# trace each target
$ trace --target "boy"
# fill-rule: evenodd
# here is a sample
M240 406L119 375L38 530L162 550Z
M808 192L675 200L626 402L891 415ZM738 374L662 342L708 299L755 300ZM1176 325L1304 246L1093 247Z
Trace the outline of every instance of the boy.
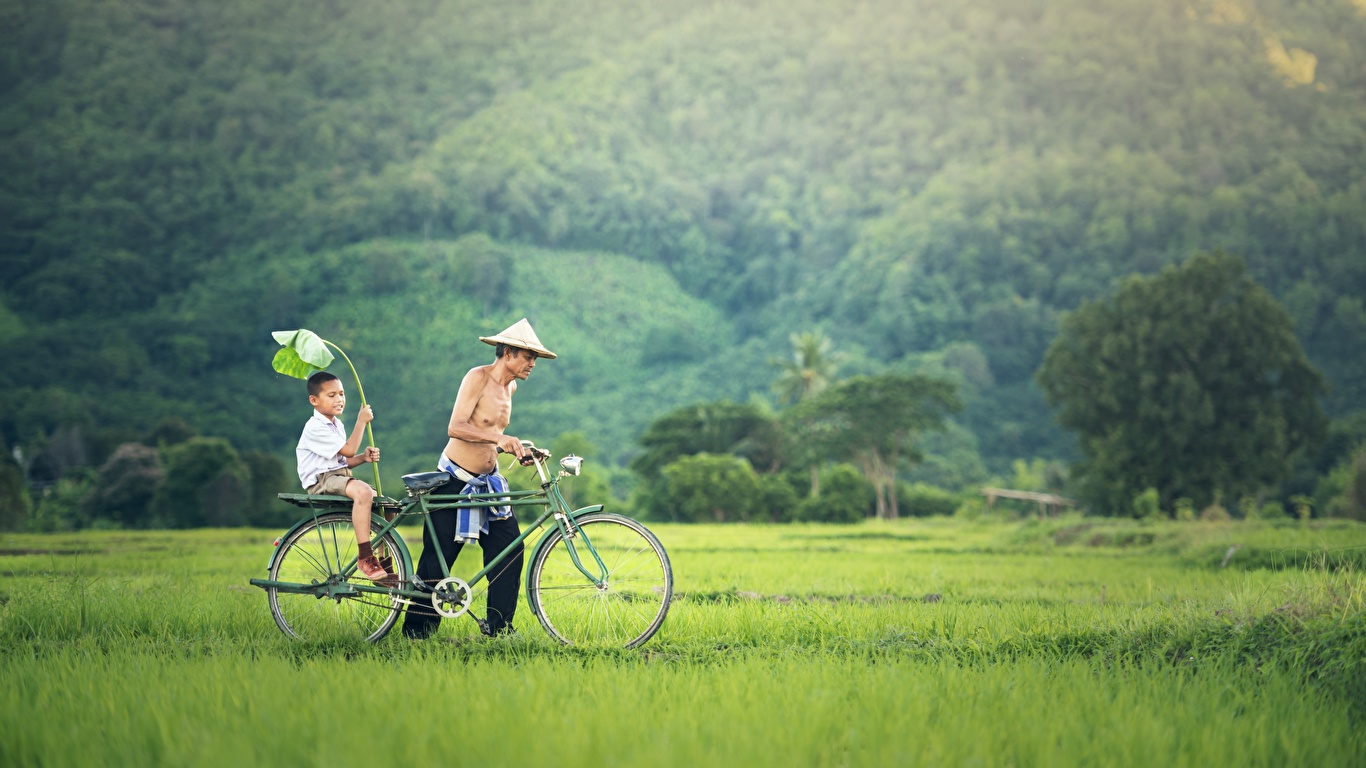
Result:
M371 446L358 454L365 425L373 420L372 409L367 405L360 409L355 427L349 438L339 417L345 409L346 400L343 386L337 376L321 370L308 378L309 401L316 411L306 424L296 448L300 481L309 494L343 495L352 499L352 520L358 543L358 570L368 579L378 582L390 577L374 555L370 538L371 505L374 498L374 490L370 485L351 476L350 468L364 463L379 461L379 449Z

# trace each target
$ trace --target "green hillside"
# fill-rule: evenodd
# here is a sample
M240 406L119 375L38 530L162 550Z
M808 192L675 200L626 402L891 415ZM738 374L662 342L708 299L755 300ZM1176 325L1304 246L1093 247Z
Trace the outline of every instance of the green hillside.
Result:
M847 356L842 373L935 370L963 383L966 409L930 456L977 454L995 471L1017 458L1074 456L1032 378L1063 312L1112 291L1118 281L1217 247L1230 251L1291 311L1302 345L1328 378L1327 413L1342 418L1366 404L1366 6L1359 0L846 2L349 2L302 0L0 0L0 403L0 438L53 469L93 463L169 416L247 449L288 456L306 409L299 384L270 372L271 330L306 326L345 347L362 371L390 473L426 467L441 438L459 375L490 355L475 339L526 315L560 359L541 364L518 398L512 433L545 442L581 430L613 464L629 459L642 428L676 404L766 396L792 332L822 329Z

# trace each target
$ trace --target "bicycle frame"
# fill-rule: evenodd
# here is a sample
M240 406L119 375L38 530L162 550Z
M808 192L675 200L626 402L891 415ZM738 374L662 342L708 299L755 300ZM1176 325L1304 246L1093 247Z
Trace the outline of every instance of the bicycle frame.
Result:
M305 584L258 579L249 580L250 584L284 593L311 594L339 599L347 595L365 593L394 595L410 605L415 600L428 601L433 593L417 588L418 582L406 542L396 530L400 520L421 515L431 540L435 541L437 537L431 513L435 511L466 509L485 509L502 506L523 507L545 507L544 511L513 541L467 582L471 588L501 563L534 532L551 519L564 538L570 558L579 571L596 586L602 587L609 571L591 542L574 524L574 518L603 509L601 504L571 510L557 486L564 473L548 476L542 458L535 457L535 465L542 483L539 490L510 491L504 494L433 495L421 492L409 494L390 520L372 515L372 538L377 539L392 531L400 546L407 572L412 573L411 584L389 587L350 582ZM350 507L350 500L343 497L302 496L312 511L312 516L301 519L289 532L279 538L266 567L269 571L280 551L279 546L298 527L317 519L319 512L314 503L323 501L330 507ZM596 576L585 567L573 542L576 538L585 545L597 568ZM357 568L357 558L353 557L345 566L339 566L339 574L348 579ZM450 566L438 546L436 551L443 579L450 576ZM282 498L300 500L300 494L281 494ZM537 546L537 550L545 543L548 533Z

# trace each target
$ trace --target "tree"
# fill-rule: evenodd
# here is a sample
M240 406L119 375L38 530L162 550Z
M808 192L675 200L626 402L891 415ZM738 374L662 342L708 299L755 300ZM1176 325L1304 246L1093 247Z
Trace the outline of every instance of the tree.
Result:
M654 421L638 441L644 450L631 462L630 467L648 482L657 478L662 468L682 457L700 453L733 454L747 458L753 466L763 471L775 471L780 464L781 430L776 419L757 405L719 401L681 407Z
M95 470L87 467L80 467L67 472L52 485L44 489L34 500L29 517L23 523L24 530L34 532L48 532L78 530L90 525L85 502L96 482Z
M801 502L796 511L795 518L805 522L855 523L867 518L868 512L875 507L875 493L872 485L853 465L838 463L830 467L824 493L818 497L809 497Z
M831 351L831 339L817 332L808 331L790 336L793 347L792 359L776 359L771 362L780 369L779 375L771 387L781 403L794 403L821 392L830 384L840 361L840 354Z
M1353 455L1349 456L1320 479L1317 485L1314 502L1324 516L1345 517L1366 521L1366 445L1362 445Z
M55 482L81 454L41 448L86 448L86 466L165 416L177 415L246 449L286 452L297 437L298 392L259 374L264 328L316 327L365 356L384 432L394 403L426 404L380 442L388 462L426 455L448 384L426 360L475 363L459 329L490 328L515 308L533 306L571 353L537 373L516 423L558 432L586 422L612 462L652 419L678 404L767 392L777 369L760 371L770 354L790 356L789 332L822 326L839 347L869 350L862 374L940 357L980 387L962 421L995 469L1016 457L1065 455L1073 438L1056 425L1033 378L1064 311L1111 292L1124 274L1153 271L1199 242L1226 243L1290 311L1305 349L1333 384L1324 408L1337 415L1366 407L1366 167L1361 116L1360 33L1350 3L1298 3L1242 25L1195 23L1163 2L1106 2L923 4L913 19L889 10L851 13L840 3L639 4L640 14L584 14L578 4L531 0L520 14L470 13L468 3L346 3L347 13L318 14L313 3L67 0L0 4L0 408L0 434L31 458L29 481ZM1323 57L1316 82L1284 87L1266 61L1271 44L1252 27L1293 17L1295 45ZM739 44L731 29L783 29ZM675 39L668 58L636 40Z
M818 332L809 331L790 336L793 347L792 360L775 359L771 362L780 369L780 374L773 384L772 388L781 403L795 403L824 391L831 381L840 361L840 354L831 351L831 340ZM819 496L819 461L811 461L810 472L811 483L809 495L813 498Z
M248 452L241 454L241 461L249 471L251 493L246 512L246 523L252 526L263 527L289 526L298 516L297 509L278 499L278 494L282 492L299 492L296 475L289 471L283 462L274 455L262 452Z
M174 417L165 417L160 420L153 429L144 436L142 444L153 447L177 445L197 436L197 432L182 419Z
M251 501L251 473L233 447L225 440L214 438L194 438L166 450L164 479L157 489L151 508L155 524L181 528L202 527L229 527L245 525L248 520L248 506Z
M944 429L944 413L958 411L962 407L952 383L918 374L889 373L848 379L789 409L788 414L798 436L826 455L850 454L874 488L876 515L887 520L899 517L895 488L895 474L902 461L919 458L912 444L920 432Z
M125 443L117 448L98 470L98 479L87 500L93 517L110 519L130 527L145 526L148 521L148 510L163 476L160 452L155 448L138 443Z
M1177 498L1189 498L1202 508L1221 496L1226 499L1258 494L1287 476L1294 456L1320 438L1326 425L1317 399L1322 389L1320 374L1309 364L1295 337L1291 318L1262 287L1244 275L1242 259L1222 253L1199 254L1152 277L1129 277L1111 299L1087 302L1066 317L1036 376L1063 427L1077 433L1084 457L1077 468L1084 495L1110 512L1129 509L1135 497L1150 487L1157 488L1162 508L1170 509Z
M4 442L0 439L0 531L17 529L27 516L29 509L29 500L24 481L24 475L21 467L4 448Z
M756 512L766 515L768 510L761 509L763 498L763 485L749 463L738 456L701 453L680 458L661 469L661 479L647 490L646 504L652 515L659 519L677 522L733 522L749 520Z
M1342 511L1348 516L1358 519L1366 519L1366 450L1361 450L1352 458L1350 481L1347 485L1343 496Z
M606 478L607 468L592 460L598 452L596 447L582 431L569 431L561 434L551 442L551 453L557 460L572 454L588 460L582 465L580 475L569 482L562 483L559 487L567 502L573 507L597 503L608 503L611 499L611 491Z

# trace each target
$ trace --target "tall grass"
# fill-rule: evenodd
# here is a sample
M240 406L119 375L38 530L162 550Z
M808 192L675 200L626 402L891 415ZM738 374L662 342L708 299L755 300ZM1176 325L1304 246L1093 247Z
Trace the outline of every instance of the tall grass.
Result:
M378 644L308 644L286 640L272 624L263 594L244 581L263 572L273 532L94 533L0 538L0 765L137 764L367 764L396 761L582 765L769 764L1154 764L1225 765L1350 764L1366 757L1366 610L1366 580L1350 559L1328 559L1366 547L1366 526L1284 527L1262 524L1141 526L1074 519L1016 524L921 521L853 526L656 526L674 562L678 598L660 635L637 651L565 648L550 641L523 608L514 640L481 640L468 620L447 621L436 639L412 643L395 634ZM1211 562L1200 552L1236 544L1241 550L1309 552L1297 566ZM476 551L458 567L473 572Z
M401 764L542 765L731 765L918 764L1339 765L1361 750L1361 741L1343 703L1316 696L1287 671L1098 668L1079 660L981 664L887 660L728 657L711 663L630 661L600 657L449 660L418 655L385 663L316 657L298 661L281 656L175 659L156 654L89 655L66 649L36 664L11 657L0 662L6 685L0 693L0 760L5 764L328 765Z

